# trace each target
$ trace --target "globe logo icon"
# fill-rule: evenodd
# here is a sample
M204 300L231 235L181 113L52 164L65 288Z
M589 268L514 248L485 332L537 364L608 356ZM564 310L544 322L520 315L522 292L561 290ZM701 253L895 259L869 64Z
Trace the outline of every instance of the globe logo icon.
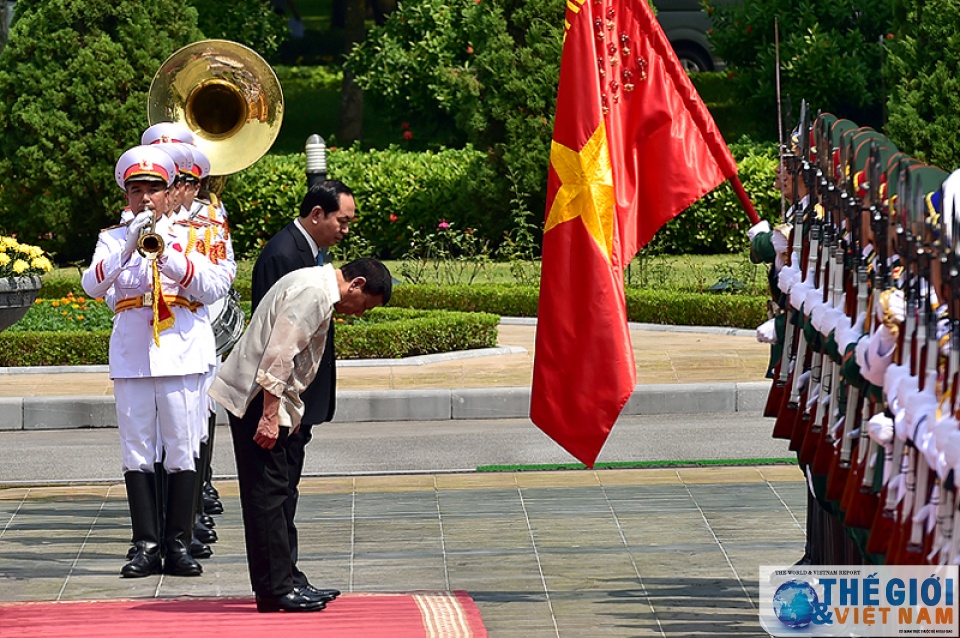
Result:
M775 614L782 624L792 628L803 628L811 623L814 615L815 605L819 603L818 595L810 584L801 580L791 580L778 587L773 597L773 607Z

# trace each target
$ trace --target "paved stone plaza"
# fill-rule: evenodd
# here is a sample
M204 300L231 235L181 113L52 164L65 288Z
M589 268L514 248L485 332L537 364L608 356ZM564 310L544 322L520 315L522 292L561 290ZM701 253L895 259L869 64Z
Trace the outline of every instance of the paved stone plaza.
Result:
M322 429L308 452L309 467L298 516L301 533L301 566L318 585L341 588L346 596L375 591L466 590L475 598L492 637L764 636L757 618L759 565L792 563L803 553L805 486L796 465L707 468L470 472L482 462L567 458L527 421L406 421L357 423L339 422ZM219 429L214 469L226 512L217 518L219 539L199 578L156 576L132 581L119 577L131 533L114 432L107 430L11 430L0 433L0 599L9 601L191 596L250 596L228 427ZM646 405L673 406L734 406L717 414L628 418L617 427L599 461L625 458L741 458L753 456L789 456L785 445L769 439L769 426L757 413L767 349L742 332L634 331L639 383L668 387ZM469 389L489 391L492 403L530 384L534 331L530 325L503 325L500 346L518 349L493 356L426 361L421 365L343 366L340 385L342 392L368 392L372 401L385 393ZM0 390L7 403L30 400L47 405L75 406L99 396L108 410L112 389L104 372L19 374L7 369ZM749 388L729 399L727 387Z

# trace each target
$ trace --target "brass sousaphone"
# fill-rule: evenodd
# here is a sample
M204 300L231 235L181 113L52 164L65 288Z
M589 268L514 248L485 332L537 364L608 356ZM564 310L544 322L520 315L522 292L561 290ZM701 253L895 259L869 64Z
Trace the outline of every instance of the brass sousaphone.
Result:
M282 122L284 103L280 83L270 65L252 49L232 41L212 39L190 44L173 53L161 66L154 77L149 91L147 105L149 124L171 121L185 126L194 133L196 145L211 161L211 175L224 176L237 172L253 164L269 150L278 135Z
M257 161L272 147L281 127L284 105L281 87L272 67L255 52L242 44L224 40L205 40L188 45L173 53L161 66L154 77L148 95L147 107L149 124L168 121L183 125L194 134L194 144L210 159L213 181L209 190L218 193L227 175L243 170ZM243 332L244 316L238 302L239 296L232 288L229 294L209 305L218 356L229 351Z

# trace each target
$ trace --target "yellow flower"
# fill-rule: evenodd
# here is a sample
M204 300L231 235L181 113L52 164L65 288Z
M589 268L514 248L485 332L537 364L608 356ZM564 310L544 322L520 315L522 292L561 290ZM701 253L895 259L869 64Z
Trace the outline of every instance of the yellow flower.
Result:
M41 247L19 243L15 238L7 236L0 236L0 278L33 275L40 275L53 270L53 263Z
M61 315L66 316L68 315L68 312L66 311L62 311Z
M59 307L60 303L59 301L52 301L51 304L52 307Z
M72 306L71 307L75 309L79 309L79 304L75 303L74 303L70 305Z
M35 269L45 272L49 272L54 268L49 260L49 259L41 254L42 255L35 256L31 259L30 266Z

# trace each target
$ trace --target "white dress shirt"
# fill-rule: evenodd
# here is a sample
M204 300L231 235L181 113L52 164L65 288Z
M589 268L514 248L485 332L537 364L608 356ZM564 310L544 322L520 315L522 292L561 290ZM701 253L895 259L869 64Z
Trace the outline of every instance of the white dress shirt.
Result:
M278 422L280 426L291 427L299 424L305 409L299 395L315 378L326 343L335 304L341 300L336 274L332 265L299 269L287 274L271 287L255 311L247 329L223 364L209 392L212 398L237 417L243 416L252 400L261 389L272 394L280 399Z

